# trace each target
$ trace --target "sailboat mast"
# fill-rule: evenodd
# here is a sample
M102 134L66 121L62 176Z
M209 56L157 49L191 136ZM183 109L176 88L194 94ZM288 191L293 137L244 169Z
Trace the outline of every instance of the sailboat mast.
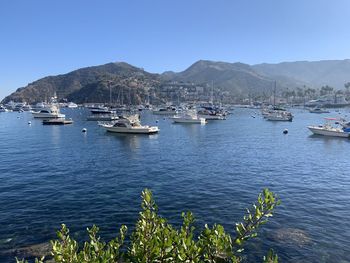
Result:
M275 107L275 103L276 91L276 81L274 81L274 91L273 104L274 108Z
M112 104L112 96L111 83L109 83L110 94L109 103L111 107Z

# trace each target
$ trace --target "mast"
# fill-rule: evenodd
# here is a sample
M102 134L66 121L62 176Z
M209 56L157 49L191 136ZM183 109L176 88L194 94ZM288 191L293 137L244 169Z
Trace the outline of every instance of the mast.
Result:
M109 101L110 107L112 104L112 95L111 84L109 82L110 95L109 93L110 96Z
M211 88L211 92L210 95L211 93L210 98L210 103L213 104L213 81L212 79Z
M274 90L273 95L274 93L273 100L273 105L275 108L275 104L276 90L276 79L274 82Z

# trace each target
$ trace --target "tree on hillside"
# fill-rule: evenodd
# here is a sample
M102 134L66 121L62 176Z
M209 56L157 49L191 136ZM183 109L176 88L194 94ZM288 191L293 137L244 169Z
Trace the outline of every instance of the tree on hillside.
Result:
M350 82L348 82L344 84L344 86L346 90L346 97L349 97L350 93L349 92L350 86Z
M320 92L321 97L323 95L327 95L332 94L332 93L334 89L334 88L327 85L326 86L322 86Z

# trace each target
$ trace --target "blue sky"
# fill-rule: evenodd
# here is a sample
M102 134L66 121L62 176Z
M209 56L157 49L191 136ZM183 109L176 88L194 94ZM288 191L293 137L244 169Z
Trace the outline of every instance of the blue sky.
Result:
M100 0L62 0L58 1L38 0L27 1L23 0L1 0L0 8L0 100L16 89L47 75L63 74L78 68L118 61L124 61L152 72L162 72L167 70L182 71L197 60L202 59L253 64L264 62L275 63L285 61L308 60L341 59L350 58L350 20L349 15L350 1L346 0L215 0Z

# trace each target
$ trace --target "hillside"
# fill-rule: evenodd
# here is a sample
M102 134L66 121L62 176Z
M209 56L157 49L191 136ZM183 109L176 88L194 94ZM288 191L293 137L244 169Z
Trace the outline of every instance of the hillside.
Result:
M136 102L141 101L141 97L145 96L144 93L144 87L157 87L159 84L159 75L146 72L142 69L135 67L123 62L118 63L109 63L104 65L84 68L76 70L66 74L46 77L29 84L25 87L19 89L4 99L3 104L11 100L16 101L24 101L31 103L48 100L56 92L59 98L66 98L74 101L78 103L89 102L105 102L109 101L110 93L110 86L112 93L112 98L115 100L119 95L119 99L125 101L133 99Z
M154 102L164 102L171 99L168 95L161 91L162 86L166 86L170 83L193 83L197 85L209 86L213 85L216 91L221 91L233 100L245 98L249 96L260 96L269 97L272 93L274 80L276 80L279 93L288 88L289 90L304 86L319 88L325 84L342 90L345 83L350 81L350 60L336 60L312 62L303 61L295 62L285 62L277 64L265 64L251 65L240 63L232 63L201 60L196 62L182 72L167 71L162 74L153 74L123 62L107 64L79 69L66 74L45 77L27 85L3 99L3 103L10 101L24 101L31 103L48 100L55 92L59 98L74 101L78 103L91 102L109 102L111 93L112 103L128 103L136 104L145 102L149 97Z
M214 87L219 87L223 90L228 91L233 95L246 95L250 93L256 94L261 93L271 92L274 83L274 79L269 77L267 74L259 74L251 65L240 63L217 62L205 60L200 60L192 65L184 71L177 73L170 72L163 73L162 78L168 80L199 83L209 83L213 82ZM291 80L286 76L279 84L281 89L283 89L291 86L295 86L296 81Z
M349 82L350 80L350 59L344 60L329 60L309 62L307 61L290 62L286 62L275 64L269 64L265 63L252 66L253 69L260 74L273 78L277 79L282 77L286 77L290 79L293 79L297 82L304 83L315 88L327 85L340 89L344 88L344 83Z

